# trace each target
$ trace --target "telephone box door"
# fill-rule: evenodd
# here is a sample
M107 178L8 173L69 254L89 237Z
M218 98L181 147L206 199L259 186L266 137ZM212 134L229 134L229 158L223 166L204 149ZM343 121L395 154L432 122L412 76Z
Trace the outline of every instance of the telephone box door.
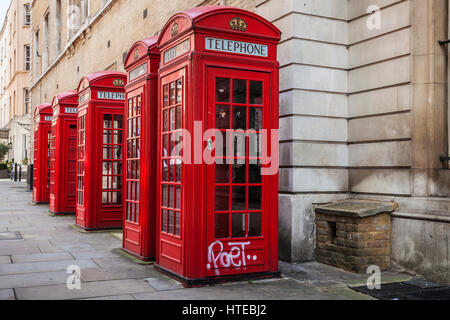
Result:
M269 177L261 175L263 151L266 143L263 138L263 129L270 130L270 73L254 72L233 69L209 68L208 73L208 127L216 130L216 137L212 140L216 149L212 155L216 164L208 166L207 173L208 188L207 201L207 256L206 273L208 277L212 277L248 273L259 273L269 271L269 198L270 192ZM219 131L223 139L220 147L218 136Z
M161 181L160 198L161 207L160 218L160 241L159 245L160 257L160 265L182 275L183 269L183 240L185 236L182 231L186 229L181 225L185 219L183 212L183 176L181 157L172 151L180 142L182 128L184 127L183 110L185 103L185 70L182 69L161 79L161 101L160 105L161 111L161 131L160 146L162 163L160 165L160 171L159 173Z
M144 87L141 87L129 93L128 94L128 104L125 109L127 114L127 127L126 148L127 156L126 171L125 216L124 218L125 248L133 252L143 255L142 220L144 218L140 213L140 172L141 165L140 161L141 147L141 115L144 99L143 95Z

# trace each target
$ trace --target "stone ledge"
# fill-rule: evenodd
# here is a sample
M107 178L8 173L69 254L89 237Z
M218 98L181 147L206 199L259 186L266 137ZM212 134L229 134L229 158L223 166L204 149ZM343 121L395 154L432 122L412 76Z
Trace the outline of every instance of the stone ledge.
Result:
M396 203L386 202L381 202L358 200L346 200L326 205L316 207L315 209L317 213L355 218L371 217L381 213L389 212L390 213L397 210L398 206Z

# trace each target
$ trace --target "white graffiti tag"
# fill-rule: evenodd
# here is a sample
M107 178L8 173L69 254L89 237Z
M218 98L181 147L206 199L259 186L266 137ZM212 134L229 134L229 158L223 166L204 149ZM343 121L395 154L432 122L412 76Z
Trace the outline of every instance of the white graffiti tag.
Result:
M247 264L247 258L251 259L253 257L245 257L245 250L246 246L250 245L250 242L244 242L228 243L231 248L229 252L224 252L224 244L220 241L216 241L210 245L208 249L208 260L207 269L216 269L220 266L224 268L235 267L245 267ZM255 260L258 258L254 255L253 260Z

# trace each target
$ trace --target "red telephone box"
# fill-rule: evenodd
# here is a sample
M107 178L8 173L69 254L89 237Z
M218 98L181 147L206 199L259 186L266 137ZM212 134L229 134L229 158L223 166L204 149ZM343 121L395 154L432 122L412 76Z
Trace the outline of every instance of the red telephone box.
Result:
M131 48L125 63L125 68L128 73L128 83L126 87L126 142L125 162L127 167L125 171L124 214L123 249L144 261L154 260L156 256L156 229L157 157L157 100L158 91L157 87L160 56L157 46L158 37L151 37L135 43Z
M200 7L176 14L166 24L159 37L159 48L161 53L158 152L161 159L158 163L159 194L158 199L159 214L158 221L160 230L156 268L177 278L187 285L218 281L228 278L278 275L278 97L279 65L277 61L277 46L281 35L279 30L266 20L255 14L244 10L222 6Z
M48 103L36 107L34 118L35 123L34 142L33 180L33 204L49 203L50 183L50 141L52 117L52 105Z
M86 76L81 79L78 89L79 100L78 115L77 190L76 224L86 230L92 230L116 228L122 228L123 222L123 166L124 158L123 154L124 140L124 117L126 74L118 72L103 71Z
M77 93L74 91L59 94L54 97L52 105L53 113L51 133L50 152L50 213L55 215L74 214L75 210L76 156L77 128L76 116L77 112Z

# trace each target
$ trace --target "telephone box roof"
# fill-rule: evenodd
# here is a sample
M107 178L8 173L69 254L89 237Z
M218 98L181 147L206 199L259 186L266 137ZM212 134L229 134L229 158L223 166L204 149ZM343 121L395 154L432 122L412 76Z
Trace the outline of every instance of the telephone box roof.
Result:
M270 22L264 18L256 14L239 8L217 5L213 5L211 6L202 6L193 8L182 12L178 12L170 18L162 30L158 40L159 45L167 41L164 36L172 25L173 21L178 18L183 17L190 20L190 26L186 29L180 31L180 33L191 29L204 28L209 28L217 30L217 31L224 30L224 26L221 27L217 25L207 25L212 22L217 23L220 19L220 15L227 16L232 15L237 17L241 17L253 22L248 24L247 34L250 35L263 36L268 38L272 38L279 41L282 32ZM243 33L240 31L226 30L234 33L241 34ZM207 19L214 15L214 19L208 19ZM205 24L202 23L206 20Z
M75 91L70 91L66 92L60 93L53 98L52 105L53 107L55 104L56 100L56 98L58 103L64 102L69 99L74 98L78 98L78 93Z
M88 81L89 85L90 86L94 85L96 82L106 78L117 77L126 79L126 74L121 72L115 71L100 71L82 77L79 84L78 89L79 92L80 90L80 85L86 80Z
M35 108L35 115L43 113L47 111L49 113L53 112L51 110L52 104L48 103L45 103L40 105Z

